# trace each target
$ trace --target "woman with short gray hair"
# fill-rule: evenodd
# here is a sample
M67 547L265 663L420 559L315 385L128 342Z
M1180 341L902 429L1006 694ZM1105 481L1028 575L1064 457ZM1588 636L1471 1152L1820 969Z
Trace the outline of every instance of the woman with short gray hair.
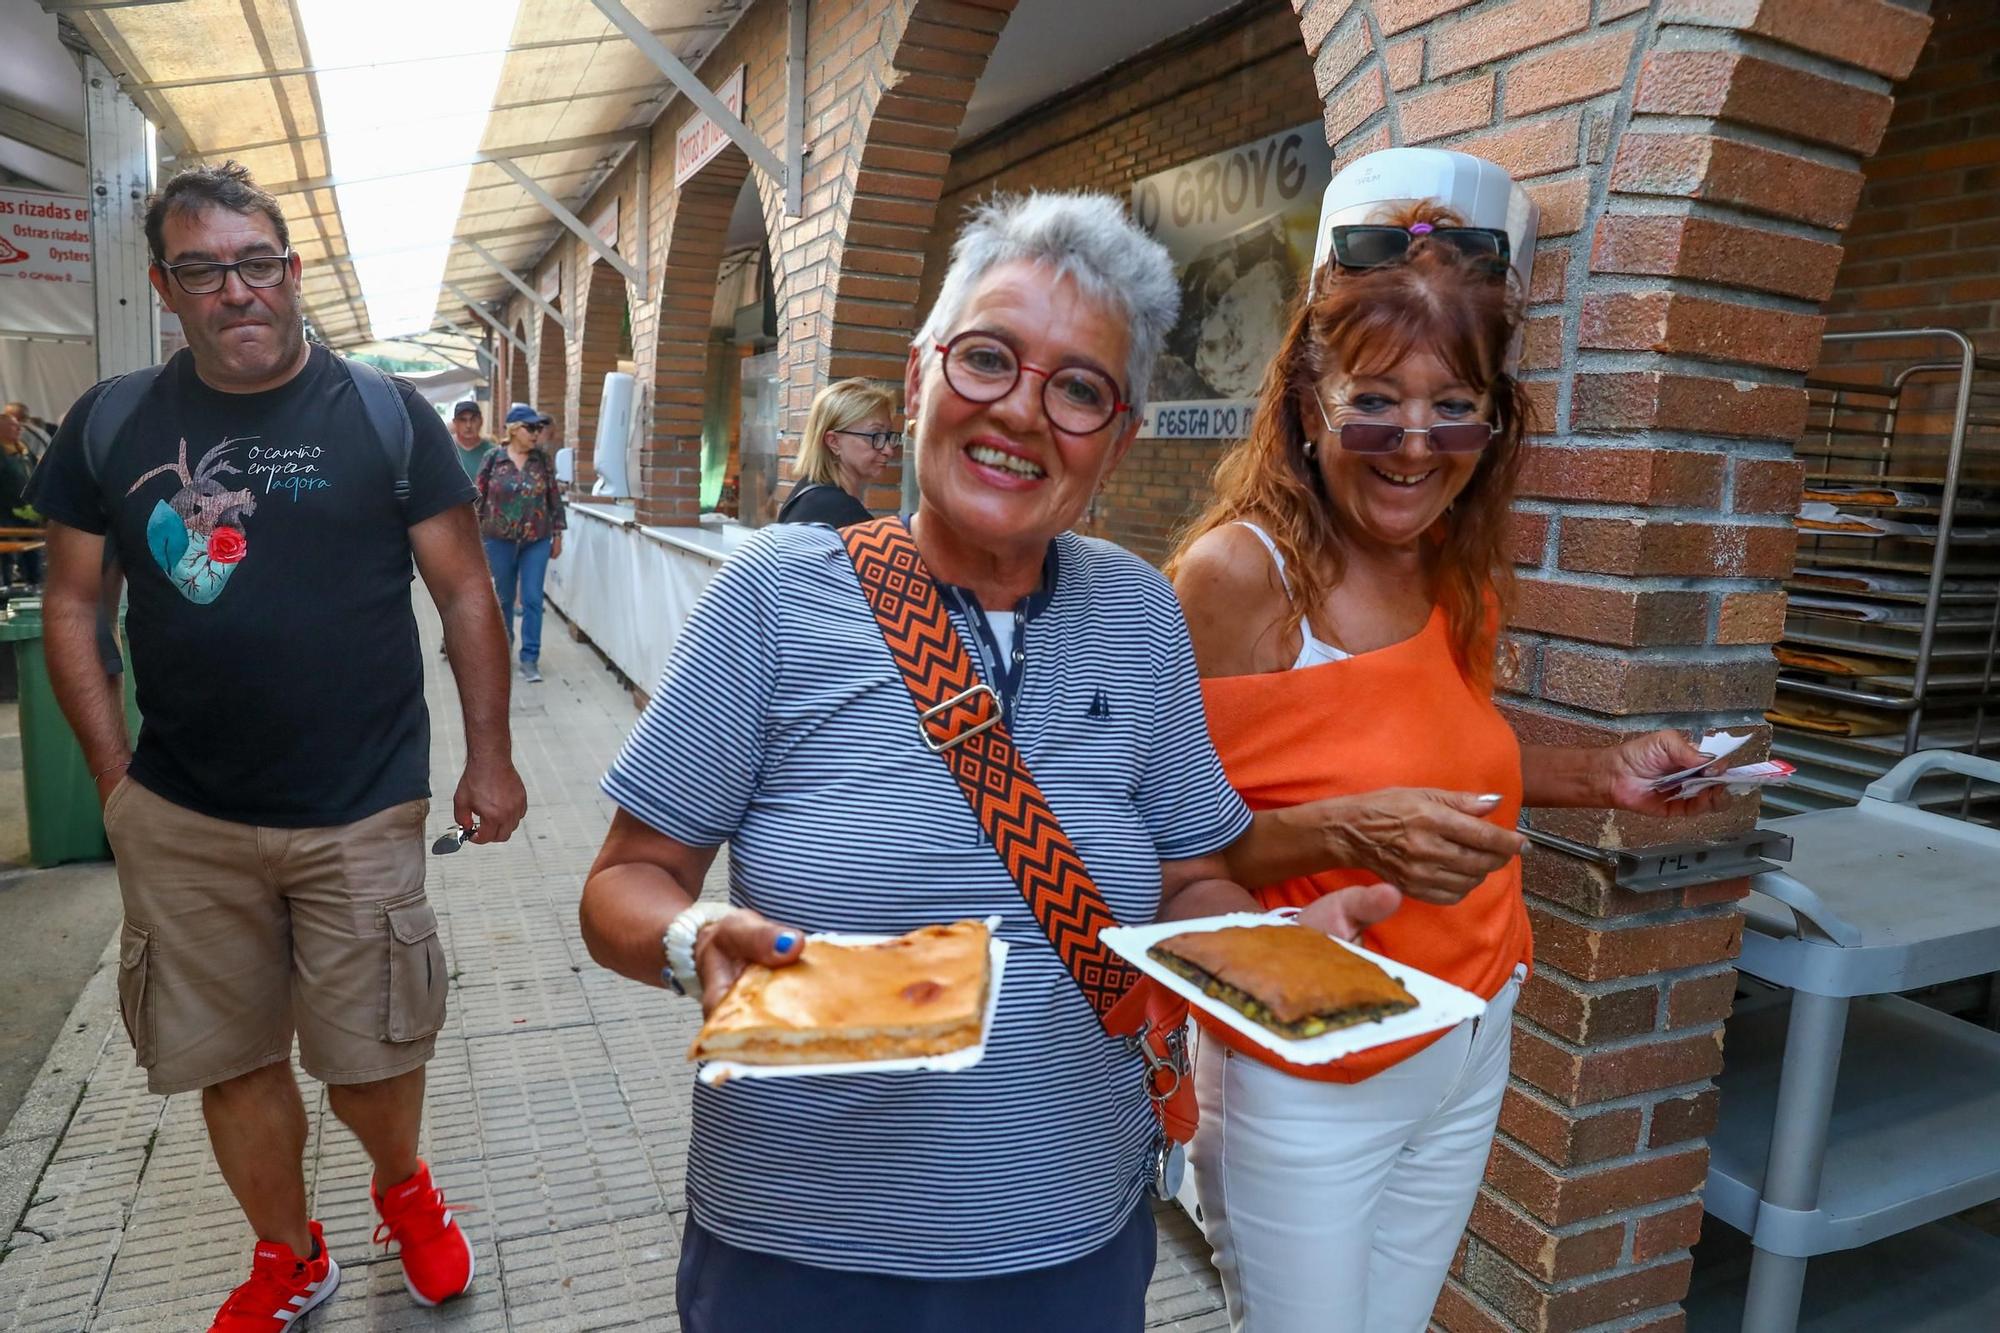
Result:
M1141 1329L1155 1243L1147 1192L1161 1143L1140 1055L1099 1021L1109 997L1051 936L1045 900L1016 880L1009 834L994 834L953 760L938 754L973 732L937 735L871 601L866 547L898 547L976 666L975 708L1006 732L1112 918L1137 925L1241 899L1218 854L1252 823L1210 747L1185 624L1167 581L1133 554L1070 531L1134 438L1152 362L1175 315L1178 292L1167 253L1102 195L1041 195L986 204L961 234L937 303L908 354L904 390L922 500L915 514L846 528L788 524L759 532L718 575L691 616L652 699L603 784L619 808L583 892L582 933L596 961L634 980L681 990L711 1009L746 966L795 964L813 931L890 933L991 916L1011 950L984 1059L962 1073L849 1074L695 1086L678 1303L688 1333L756 1328L953 1333L1040 1328L1122 1333ZM729 903L694 903L718 847L731 844Z

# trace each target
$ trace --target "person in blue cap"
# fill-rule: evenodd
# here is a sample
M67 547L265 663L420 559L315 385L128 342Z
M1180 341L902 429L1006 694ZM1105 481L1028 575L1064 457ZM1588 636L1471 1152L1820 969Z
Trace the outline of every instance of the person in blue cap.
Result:
M520 615L519 674L526 683L542 681L538 666L543 614L543 590L548 560L559 558L567 519L552 460L539 443L549 420L529 405L516 403L505 416L505 445L486 456L475 479L480 528L510 643L514 640L517 593Z

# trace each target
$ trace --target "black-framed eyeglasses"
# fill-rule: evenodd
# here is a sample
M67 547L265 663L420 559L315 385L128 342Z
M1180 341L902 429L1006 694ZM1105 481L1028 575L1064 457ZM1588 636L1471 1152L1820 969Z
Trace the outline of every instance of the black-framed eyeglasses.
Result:
M904 447L904 433L897 431L864 432L847 429L834 428L831 433L846 435L865 440L875 452L885 454L895 453Z
M228 263L202 260L173 264L162 263L157 266L169 274L185 293L193 295L213 294L225 287L229 273L235 272L248 288L267 289L281 285L289 271L292 252L288 250L280 255L255 256Z
M1346 225L1332 227L1329 234L1334 257L1342 268L1363 270L1402 260L1416 239L1427 236L1449 245L1472 257L1492 260L1503 266L1510 260L1510 247L1507 233L1499 229L1443 226L1419 223L1410 228L1380 225Z
M1023 362L1012 346L995 334L971 329L934 346L942 356L945 382L958 396L976 404L1000 401L1013 391L1024 371L1043 376L1042 407L1052 427L1066 434L1089 435L1107 426L1118 413L1131 410L1121 389L1109 375L1091 366L1070 365L1047 369Z
M1344 452L1366 455L1383 455L1397 453L1407 435L1420 434L1425 436L1433 452L1452 454L1476 454L1488 447L1493 437L1493 427L1487 422L1463 422L1441 423L1425 428L1405 427L1394 423L1372 422L1351 422L1335 427L1327 413L1323 399L1315 391L1314 398L1328 430L1336 435Z

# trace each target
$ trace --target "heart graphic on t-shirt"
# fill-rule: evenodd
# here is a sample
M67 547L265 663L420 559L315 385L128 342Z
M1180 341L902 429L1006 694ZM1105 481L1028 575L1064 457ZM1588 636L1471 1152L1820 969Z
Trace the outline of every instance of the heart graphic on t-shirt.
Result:
M257 508L251 491L227 489L216 477L240 471L225 460L231 444L226 440L204 455L196 469L189 471L185 439L181 440L177 460L143 473L126 492L130 495L155 476L172 472L184 483L169 501L157 501L146 525L147 545L155 560L181 594L197 605L207 605L216 599L247 552L247 539L239 522Z

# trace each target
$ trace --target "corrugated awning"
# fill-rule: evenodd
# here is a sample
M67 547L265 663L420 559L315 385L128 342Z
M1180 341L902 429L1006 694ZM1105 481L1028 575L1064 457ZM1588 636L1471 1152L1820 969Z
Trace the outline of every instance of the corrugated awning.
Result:
M122 7L72 11L68 16L160 129L167 170L192 162L236 159L281 199L295 246L305 262L303 293L308 316L325 341L340 347L370 341L372 333L335 191L320 92L321 68L315 65L296 0L154 0ZM575 204L600 182L673 93L654 65L585 0L521 0L480 144L480 156L511 157L556 198ZM444 277L481 302L500 300L513 290L464 240L475 240L506 267L524 271L546 250L562 227L497 166L483 161L471 171ZM746 6L748 0L626 0L630 11L690 66L697 65ZM370 67L403 71L418 80L439 58L396 47L394 33L383 33L386 55ZM441 284L437 312L463 324L464 302ZM343 179L368 175L342 162Z

